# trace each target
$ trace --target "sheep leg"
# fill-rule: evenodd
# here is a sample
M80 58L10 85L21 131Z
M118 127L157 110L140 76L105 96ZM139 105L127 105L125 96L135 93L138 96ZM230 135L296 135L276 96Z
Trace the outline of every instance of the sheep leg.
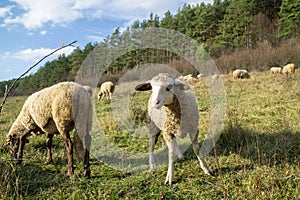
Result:
M101 95L101 99L102 101L105 95L105 92L102 92Z
M195 134L191 133L189 135L192 142L193 148L193 150L198 159L200 163L200 165L205 174L210 175L212 175L213 174L211 169L208 166L204 158L201 158L200 153L200 148L198 142L198 133L196 130Z
M73 173L74 173L73 162L73 146L70 136L68 132L64 132L64 134L62 134L63 140L64 140L67 153L68 163L68 176L71 177L72 177Z
M174 138L175 138L174 135L170 134L163 134L164 140L165 140L168 147L169 155L168 171L167 174L165 182L166 185L168 183L170 185L172 184L174 176L174 155L175 151Z
M47 145L47 159L45 163L48 164L53 163L52 154L51 148L52 146L53 136L55 135L51 134L47 134L46 147Z
M173 138L174 142L173 140L176 155L177 155L179 159L184 159L184 156L181 151L178 145L176 138L175 137Z
M86 136L85 134L85 144L84 159L84 176L85 176L89 178L90 176L91 171L90 170L90 166L89 157L90 157L89 153L91 142L91 137L88 133Z
M150 169L152 169L155 167L154 154L153 156L154 152L154 147L158 140L158 138L160 134L161 131L159 129L158 132L155 134L150 136L149 141L149 161Z
M19 146L18 151L16 157L16 164L20 164L22 162L23 152L24 147L26 142L26 139L27 135L31 132L29 131L27 132L26 132L22 135L19 137Z
M105 94L106 94L106 99L109 100L109 96L110 98L109 93L107 90Z

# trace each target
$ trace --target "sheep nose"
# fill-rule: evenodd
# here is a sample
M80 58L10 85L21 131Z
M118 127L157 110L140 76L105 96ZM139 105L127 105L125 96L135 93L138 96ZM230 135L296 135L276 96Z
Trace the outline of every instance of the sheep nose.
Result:
M156 100L152 103L154 103L154 105L158 105L160 102L160 100Z

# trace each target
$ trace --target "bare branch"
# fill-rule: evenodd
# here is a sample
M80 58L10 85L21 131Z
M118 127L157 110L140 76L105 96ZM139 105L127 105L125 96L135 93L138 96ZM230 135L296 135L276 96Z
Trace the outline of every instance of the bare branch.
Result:
M7 85L6 87L4 95L2 102L0 106L0 113L1 113L4 103L5 105L6 99L7 99L9 94L16 83L16 82L26 75L28 73L35 67L43 61L43 60L52 55L58 51L72 45L78 41L74 41L66 45L64 45L61 47L56 49L47 55L45 56L32 66L22 74L16 79L15 79L9 87Z

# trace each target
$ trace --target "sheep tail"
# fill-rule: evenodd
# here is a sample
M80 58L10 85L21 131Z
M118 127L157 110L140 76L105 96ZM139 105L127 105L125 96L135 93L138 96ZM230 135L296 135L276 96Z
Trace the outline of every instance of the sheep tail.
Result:
M83 142L82 140L76 130L74 133L74 139L73 137L75 152L75 154L78 160L82 162L84 161L84 149Z

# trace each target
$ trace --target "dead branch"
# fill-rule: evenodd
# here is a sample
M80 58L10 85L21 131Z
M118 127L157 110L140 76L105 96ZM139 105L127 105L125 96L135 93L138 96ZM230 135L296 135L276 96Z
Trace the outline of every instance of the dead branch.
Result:
M66 45L62 45L61 47L56 49L47 55L45 56L32 66L22 74L16 79L15 79L9 87L7 86L6 85L4 96L2 102L0 106L0 113L1 113L3 106L5 103L7 99L9 94L14 86L18 80L19 80L23 77L35 67L39 64L45 59L58 51L60 51L60 50L72 45L78 41L74 41Z

